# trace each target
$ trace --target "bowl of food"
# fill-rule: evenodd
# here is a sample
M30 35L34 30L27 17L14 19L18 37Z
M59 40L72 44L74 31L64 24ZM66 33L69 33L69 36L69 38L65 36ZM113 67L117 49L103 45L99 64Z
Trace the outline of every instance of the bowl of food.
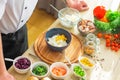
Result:
M94 23L92 21L84 19L81 19L78 23L77 27L78 29L78 30L82 36L85 36L90 33L94 33L96 30Z
M71 41L71 33L61 28L53 28L51 29L46 32L45 39L47 44L49 48L55 51L61 51L68 47Z
M40 79L45 77L49 75L49 68L48 64L47 64L43 62L36 62L32 64L31 67L30 71L32 75Z
M86 72L83 68L83 67L76 63L74 63L73 65L72 63L71 70L74 76L84 79L86 78Z
M80 14L78 10L71 8L64 8L60 10L58 14L58 19L59 19L61 24L65 27L68 28L72 28L77 25L77 24L80 19Z
M86 69L93 69L95 65L93 61L90 59L86 57L79 57L79 59L78 60L81 66Z
M20 57L15 58L13 62L13 66L16 72L20 73L21 74L27 73L30 69L32 63L31 62L29 58L22 56L18 56Z
M60 62L57 62L53 63L50 67L50 72L51 76L55 79L64 79L68 77L69 75L69 70L68 66L64 63Z

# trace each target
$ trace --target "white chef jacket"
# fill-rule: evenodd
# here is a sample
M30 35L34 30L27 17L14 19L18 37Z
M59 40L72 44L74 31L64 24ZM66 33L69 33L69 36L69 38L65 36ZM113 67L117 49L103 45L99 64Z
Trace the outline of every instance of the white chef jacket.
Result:
M36 5L38 0L0 0L0 33L8 34L9 33L13 33L20 29L26 22L30 17Z

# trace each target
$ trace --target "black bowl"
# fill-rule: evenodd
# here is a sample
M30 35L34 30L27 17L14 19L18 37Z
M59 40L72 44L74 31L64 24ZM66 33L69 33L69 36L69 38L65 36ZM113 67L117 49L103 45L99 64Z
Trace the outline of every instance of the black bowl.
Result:
M59 28L53 28L51 29L46 32L45 39L48 46L51 50L57 51L61 51L68 47L69 43L70 45L71 39L71 34L67 31L63 29ZM63 35L61 34L65 35L66 39L67 37L66 43L67 41L67 45L65 46L60 47L52 45L48 43L49 40L47 39L53 37L54 35L58 35L56 34Z

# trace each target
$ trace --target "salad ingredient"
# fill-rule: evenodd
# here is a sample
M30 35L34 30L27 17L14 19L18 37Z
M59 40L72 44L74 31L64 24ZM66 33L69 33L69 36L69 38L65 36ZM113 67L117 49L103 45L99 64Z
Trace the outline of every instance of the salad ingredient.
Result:
M21 58L17 60L15 64L15 66L19 69L24 69L28 68L31 64L30 60L29 60L26 58Z
M108 12L107 10L106 16L109 22L113 21L119 17L120 16L120 12L117 11L113 12L110 10Z
M108 22L107 18L106 17L105 15L104 17L99 20L103 22Z
M94 23L96 27L102 31L115 34L120 32L119 27L120 29L120 23L119 25L120 21L120 12L118 11L113 11L110 10L106 11L104 15L104 16L100 18L96 17L95 13L94 15L95 19L94 17ZM101 14L105 12L98 12L98 14ZM96 9L95 7L94 11ZM96 13L97 13L97 12L96 11Z
M81 77L84 77L85 75L85 71L79 66L74 66L73 71L74 69L74 73Z
M110 47L112 51L113 50L117 52L120 48L120 33L116 34L101 34L105 36L101 37L102 38L104 38L106 42L106 47Z
M98 6L94 8L93 13L96 18L99 19L103 18L106 12L106 10L104 6Z
M84 57L85 58L80 59L80 63L84 65L84 66L93 67L94 65L88 58Z
M52 70L53 73L57 76L61 76L65 75L67 71L66 70L65 68L59 67L54 67Z
M98 34L97 32L97 37L99 38L103 38L101 37L103 36L101 32L99 32Z
M32 71L35 75L37 75L41 76L46 74L47 72L47 68L44 66L42 65L38 65L34 67Z
M104 31L111 31L111 28L109 23L103 22L95 18L94 17L94 22L96 27L101 30Z
M50 38L48 38L48 43L54 46L58 47L62 47L67 45L67 41L66 43L67 39L64 34L60 34L62 35L58 34L56 35L55 35Z

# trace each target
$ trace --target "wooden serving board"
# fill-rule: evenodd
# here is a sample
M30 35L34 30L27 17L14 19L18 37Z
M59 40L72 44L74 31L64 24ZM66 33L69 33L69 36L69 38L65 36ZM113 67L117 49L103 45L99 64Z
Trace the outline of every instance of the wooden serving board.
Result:
M65 54L67 57L71 62L72 63L77 62L79 56L83 53L82 48L82 44L78 37L77 38L74 34L70 33L72 34L72 39L70 44L64 51L58 52L51 50L47 45L45 39L45 33L43 33L43 34L39 36L36 40L34 44L34 48L35 52L39 58L43 60L43 61L48 63L51 64L55 62L63 62L67 64L68 64L68 62L66 58L65 59Z

